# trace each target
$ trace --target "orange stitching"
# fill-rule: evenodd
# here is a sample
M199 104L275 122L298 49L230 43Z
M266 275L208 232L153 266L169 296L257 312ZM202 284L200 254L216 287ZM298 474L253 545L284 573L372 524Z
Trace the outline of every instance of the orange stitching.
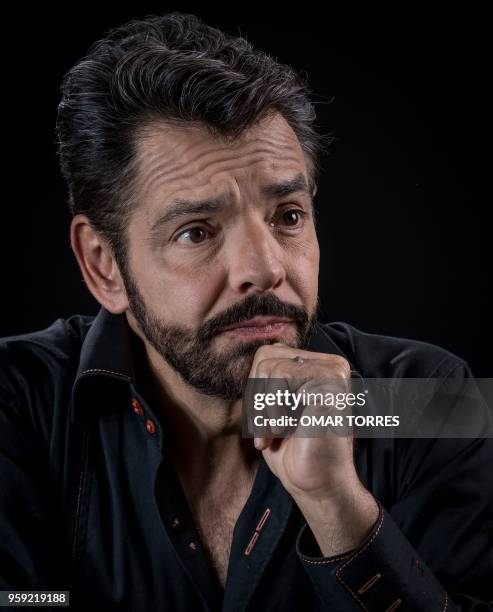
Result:
M92 369L84 370L81 374L81 375L98 372L103 373L108 373L116 375L126 379L127 380L132 380L127 375L123 374L120 372L107 369L98 368L94 368Z
M371 588L382 576L380 573L377 573L358 589L358 593L361 594L365 592Z
M244 553L245 556L249 556L260 534L256 531L252 537Z
M337 579L341 582L355 600L362 606L365 611L369 612L368 609L355 594L352 590L346 583L340 575L341 571L348 565L353 561L367 549L372 543L379 533L383 524L384 518L384 514L382 508L379 503L381 515L378 526L375 532L371 538L362 549L353 556L336 571L336 575Z
M385 612L392 612L399 607L402 602L402 600L400 599L398 599L392 603L390 607L387 608Z
M342 555L325 560L321 560L315 561L311 560L303 555L301 555L302 558L304 562L316 565L328 564L336 562L347 558L348 554L348 553Z
M271 512L271 508L267 508L264 512L259 522L251 539L244 552L244 556L248 556L253 548L259 536L261 530L265 524Z
M264 513L259 522L256 528L256 531L260 532L268 518L270 514L271 510L270 508L267 508Z

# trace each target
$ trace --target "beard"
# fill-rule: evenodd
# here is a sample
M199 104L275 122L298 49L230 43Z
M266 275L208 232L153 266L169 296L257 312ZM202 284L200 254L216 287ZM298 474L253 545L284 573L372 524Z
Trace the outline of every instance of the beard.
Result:
M241 398L244 392L255 353L260 346L283 341L279 339L240 340L232 346L219 350L212 345L216 335L222 328L240 323L258 316L271 316L289 318L296 326L296 340L284 343L294 348L304 348L308 345L316 320L316 310L310 315L304 307L283 302L273 294L253 294L206 321L195 331L183 326L167 323L161 320L146 306L135 281L130 275L127 269L124 280L129 302L129 308L144 336L162 358L166 360L179 374L186 383L201 393L231 401Z

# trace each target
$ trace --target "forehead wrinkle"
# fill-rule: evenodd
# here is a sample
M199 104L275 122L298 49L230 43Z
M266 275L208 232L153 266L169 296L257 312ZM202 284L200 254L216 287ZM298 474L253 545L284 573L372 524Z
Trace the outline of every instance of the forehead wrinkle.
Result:
M243 145L237 145L233 147L226 145L220 148L211 149L208 145L203 145L196 155L190 158L185 162L179 162L169 167L169 172L175 171L175 169L197 163L200 159L212 155L227 155L232 151L236 151ZM258 149L255 152L278 155L280 148L291 148L289 147L283 147L281 142L278 143L274 142L274 145L268 146L272 143L268 143L263 142L264 147L258 148L258 142L254 142L244 145L245 151L239 155L234 155L230 158L237 159L244 155L251 154L251 149ZM166 163L171 159L175 160L184 157L188 151L197 147L192 146L177 155L168 155L160 164ZM158 161L149 171L148 174L156 167L160 165ZM160 155L157 153L152 157L159 160Z
M243 159L243 154L238 156L228 156L223 159L217 160L212 163L206 162L194 169L194 173L198 175L204 172L209 165L210 174L232 170L243 169L245 164L238 164L237 162ZM247 167L254 165L271 162L273 160L266 159L265 155L266 151L258 150L248 161ZM284 162L292 162L296 163L300 160L295 156L291 155L291 156L286 155L283 159ZM186 172L176 177L178 180L187 176ZM279 158L279 154L273 159L277 162Z
M142 157L146 157L146 148L151 150L151 158L161 157L164 139L164 149L169 150L166 140L176 140L173 149L180 148L179 155L172 155L173 158L185 156L192 149L199 147L198 159L201 155L200 148L206 147L207 151L211 148L210 144L204 144L204 137L215 146L219 144L224 145L219 150L223 151L227 148L233 150L243 147L255 146L259 141L268 145L273 142L276 151L279 146L295 144L301 151L299 140L281 114L277 113L253 125L233 140L227 139L226 143L221 135L216 136L210 133L204 125L185 125L175 126L164 121L151 122L141 130L137 136L137 161L141 161ZM192 157L187 163L194 162L196 158ZM195 141L199 137L199 142Z
M204 180L188 188L182 186L184 185L177 185L172 191L167 194L166 199L169 202L173 202L179 200L195 200L199 201L214 200L222 198L226 199L230 202L231 196L235 191L228 183L225 188L223 180L218 188L215 188L206 195L202 195L196 192L204 191L211 188L210 182L206 177ZM152 215L152 211L148 214Z
M176 147L171 147L165 142L160 143L153 143L150 154L149 154L141 150L139 157L139 162L142 164L145 160L149 160L152 165L148 170L146 174L149 174L153 172L155 168L158 168L162 165L169 162L171 163L176 162L174 165L170 165L170 171L185 165L179 161L181 158L186 157L189 153L197 148L197 143L191 143L182 148ZM191 157L187 163L187 164L194 161L195 157ZM149 161L145 162L149 165ZM175 150L179 148L178 152Z
M233 159L229 158L214 163L210 168L210 174L216 174L237 169ZM183 172L181 175L173 176L171 181L167 181L167 184L181 182L186 186L186 179L190 179L190 176L197 176L202 173L202 169L197 172L192 173L189 171ZM161 185L166 182L166 173L163 173L160 177L156 177L152 184L157 192ZM266 159L262 156L259 156L251 160L249 165L255 165L265 163ZM206 176L202 184L190 186L194 189L210 186L209 176ZM286 158L286 161L292 161L298 166L296 171L301 172L298 164L299 160L295 157L290 158ZM180 191L180 187L178 187L178 191Z
M148 168L141 180L141 187L143 195L147 195L155 182L165 180L179 169L193 165L203 158L203 163L197 168L193 168L193 173L202 172L210 163L207 158L221 154L227 154L244 146L245 151L239 155L227 155L228 159L235 161L247 155L251 154L251 149L257 149L255 152L262 154L272 154L277 158L279 157L280 149L293 149L286 142L293 139L279 137L268 141L262 140L263 147L258 150L258 140L253 140L250 142L237 142L234 146L226 145L218 149L211 150L209 146L203 145L205 149L200 151L190 159L185 162L175 164L159 173L159 168L168 163L170 159L177 159L197 146L195 142L178 155L171 154L160 160L161 156L159 152L155 153L151 159L156 159L156 163ZM173 180L179 180L188 176L189 172L185 172L173 178ZM293 157L287 156L286 161L293 161Z
M271 145L271 143L261 143L265 146L259 147L259 142L253 142L250 146L246 146L244 151L238 152L239 147L223 147L219 149L211 150L208 148L204 151L200 151L197 155L183 163L175 165L167 170L168 175L176 171L176 168L188 168L193 165L195 165L192 171L195 174L204 170L210 164L209 157L218 157L218 159L212 163L218 163L229 160L235 161L253 154L258 155L272 155L277 159L280 153L284 150L292 152L292 148L288 146L283 147L279 145ZM287 154L286 159L291 160L294 158ZM231 154L232 149L236 154Z
M199 165L196 161L195 167L191 168L192 162L185 163L180 165L179 169L185 171L181 174L177 174L176 170L169 169L165 169L155 178L166 178L174 173L173 179L177 178L181 178L190 174L196 175L203 172L207 167L213 168L218 165L231 163L234 167L238 161L253 154L249 153L245 154L231 156L231 155L222 156L218 159L213 159L212 161L209 159L210 155L204 155L202 161ZM263 155L269 152L257 149L253 155L255 155L252 160L248 160L247 166L253 163L258 163L259 160L266 161ZM296 159L298 158L286 156L284 159L288 161L298 160Z

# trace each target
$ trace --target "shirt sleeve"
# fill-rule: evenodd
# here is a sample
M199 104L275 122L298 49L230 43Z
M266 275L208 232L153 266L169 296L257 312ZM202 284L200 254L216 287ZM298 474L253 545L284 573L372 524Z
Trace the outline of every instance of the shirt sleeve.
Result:
M493 462L493 439L442 439L400 440L394 455L395 473L389 476L398 481L398 493L385 508L378 499L379 516L370 533L359 548L335 557L323 557L312 533L306 523L300 532L297 542L297 553L322 602L332 611L366 610L370 611L456 612L493 610L493 492L491 469Z
M64 577L66 564L61 561L63 544L60 539L60 527L63 523L63 518L55 508L57 499L50 484L48 461L44 458L27 411L19 409L18 403L8 398L3 391L0 395L0 590L52 590L63 589L65 581Z

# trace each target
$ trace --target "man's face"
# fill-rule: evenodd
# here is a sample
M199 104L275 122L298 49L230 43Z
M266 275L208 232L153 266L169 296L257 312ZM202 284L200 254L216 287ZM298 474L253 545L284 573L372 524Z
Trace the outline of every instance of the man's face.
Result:
M251 128L235 141L227 144L213 137L203 128L194 126L180 127L157 123L140 138L137 147L138 206L132 216L128 231L127 267L123 272L130 310L145 339L189 384L203 393L231 400L241 396L257 347L267 343L282 342L294 347L305 346L315 319L319 257L307 168L303 152L293 131L280 115L274 115Z

